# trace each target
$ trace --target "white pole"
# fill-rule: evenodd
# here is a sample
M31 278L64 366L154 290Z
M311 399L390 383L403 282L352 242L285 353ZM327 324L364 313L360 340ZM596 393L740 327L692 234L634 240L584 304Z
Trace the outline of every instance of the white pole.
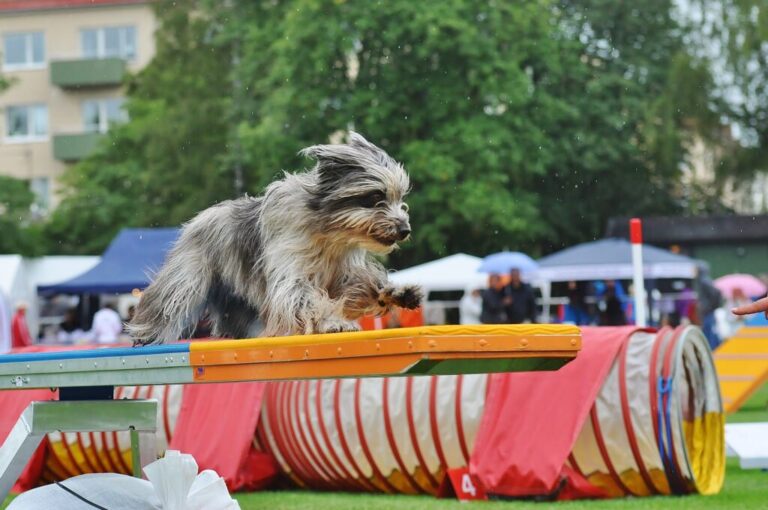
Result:
M634 306L635 324L639 327L647 327L647 303L644 282L644 276L642 254L642 227L641 220L637 218L630 219L630 238L632 245L633 278L634 298Z

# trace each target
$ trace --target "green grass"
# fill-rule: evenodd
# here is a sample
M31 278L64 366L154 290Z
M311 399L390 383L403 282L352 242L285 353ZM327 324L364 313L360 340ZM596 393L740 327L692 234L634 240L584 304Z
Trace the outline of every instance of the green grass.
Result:
M733 415L728 416L727 421L732 423L749 422L764 422L768 421L768 384L763 384L761 388Z
M659 497L599 501L589 500L555 503L538 503L526 501L493 501L488 508L503 510L519 510L551 508L555 505L558 510L659 509L697 510L716 509L734 510L768 508L768 472L756 470L740 470L736 459L729 459L723 491L714 496ZM243 510L432 510L466 509L465 505L453 500L441 500L425 496L397 496L362 494L323 493L293 490L289 491L271 491L234 494ZM762 387L737 413L728 417L728 422L745 422L768 421L768 384ZM0 508L4 509L10 503L10 497Z
M713 496L664 497L608 500L604 501L585 500L555 503L539 503L527 501L494 501L489 508L514 510L541 509L555 507L559 510L645 509L737 509L766 508L768 499L768 472L740 470L736 463L729 461L725 485L720 494ZM240 493L235 496L243 510L386 510L436 510L467 509L466 505L454 500L442 500L424 496L399 496L332 493L314 493L298 491Z

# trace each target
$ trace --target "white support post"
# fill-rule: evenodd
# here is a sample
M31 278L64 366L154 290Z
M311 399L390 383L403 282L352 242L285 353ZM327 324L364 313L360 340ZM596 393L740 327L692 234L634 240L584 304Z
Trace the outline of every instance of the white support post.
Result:
M641 220L637 218L630 219L630 237L632 245L633 278L634 300L634 308L635 324L639 327L647 327L647 302L644 281L642 246L642 225Z

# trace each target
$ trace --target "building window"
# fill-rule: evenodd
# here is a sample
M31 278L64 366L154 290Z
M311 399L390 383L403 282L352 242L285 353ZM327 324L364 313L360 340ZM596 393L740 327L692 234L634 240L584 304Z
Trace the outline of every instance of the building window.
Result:
M82 103L83 111L84 129L86 132L99 133L106 133L113 124L124 122L128 120L127 114L123 108L124 98L112 98L114 99L91 100Z
M87 29L81 29L81 38L82 54L84 58L109 58L116 57L128 60L133 60L136 56L136 40L135 27L131 26L123 26L121 27L107 27Z
M12 70L36 68L43 68L45 64L44 37L42 32L27 32L25 33L8 33L3 35L3 69L7 71Z
M38 178L34 178L30 180L30 188L35 196L35 199L32 207L33 213L43 213L49 210L50 204L50 178L46 177L40 177Z
M6 109L6 139L16 141L30 141L43 140L47 139L48 129L48 114L46 105L24 105L22 106L8 106Z

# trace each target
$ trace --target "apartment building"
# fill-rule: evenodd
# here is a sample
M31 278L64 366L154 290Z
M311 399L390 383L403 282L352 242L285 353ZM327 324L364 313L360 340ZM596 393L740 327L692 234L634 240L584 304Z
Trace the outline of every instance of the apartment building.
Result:
M12 85L0 95L0 174L26 180L37 197L36 207L41 213L56 205L58 180L68 166L88 155L113 123L125 120L122 83L126 72L135 72L147 64L154 54L155 18L149 0L0 0L0 72Z

